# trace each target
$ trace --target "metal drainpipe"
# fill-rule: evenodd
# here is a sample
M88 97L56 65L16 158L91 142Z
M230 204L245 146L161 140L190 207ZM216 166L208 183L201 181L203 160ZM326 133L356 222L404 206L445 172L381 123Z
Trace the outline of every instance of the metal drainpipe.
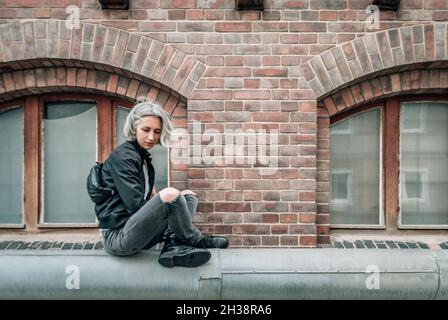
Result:
M7 299L448 299L448 253L442 250L334 249L229 249L225 250L212 250L212 260L200 268L180 268L166 269L157 263L158 251L148 250L131 257L113 257L102 251L34 251L6 250L0 251L0 299ZM79 290L74 278L79 276Z

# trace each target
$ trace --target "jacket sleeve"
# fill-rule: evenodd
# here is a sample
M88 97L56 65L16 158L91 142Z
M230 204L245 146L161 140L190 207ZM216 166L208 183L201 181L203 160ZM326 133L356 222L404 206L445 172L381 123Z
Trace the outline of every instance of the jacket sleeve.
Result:
M114 161L110 167L110 172L119 195L123 202L127 210L130 214L134 213L144 205L146 201L144 198L144 191L139 179L140 163L136 160L130 157L124 157L120 159L118 157L112 160Z

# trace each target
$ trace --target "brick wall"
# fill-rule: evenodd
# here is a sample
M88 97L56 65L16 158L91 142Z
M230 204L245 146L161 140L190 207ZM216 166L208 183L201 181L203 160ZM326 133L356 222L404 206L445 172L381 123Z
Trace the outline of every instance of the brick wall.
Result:
M365 20L369 0L264 0L265 11L236 11L232 0L130 0L131 8L127 11L100 10L98 0L0 0L0 24L12 25L9 30L15 30L14 24L67 18L66 5L79 6L81 21L87 25L97 25L91 36L82 34L92 54L85 58L81 50L75 60L88 60L92 64L80 66L93 70L107 66L108 62L104 55L98 60L103 66L93 66L95 46L98 47L96 32L103 27L118 28L116 44L112 48L110 65L117 65L113 72L128 69L124 74L130 80L121 82L125 87L117 95L127 97L133 77L149 91L153 84L186 100L189 129L193 130L193 123L201 122L202 130L278 130L278 171L267 176L262 166L248 164L246 158L239 164L216 161L213 165L195 164L174 166L178 172L172 175L174 186L190 188L197 192L201 200L196 221L204 232L230 235L233 246L295 246L311 247L329 242L328 211L329 190L328 175L328 108L318 107L318 98L332 93L343 85L351 85L350 81L359 82L350 55L359 56L356 47L342 46L330 54L324 52L378 30L367 31ZM380 30L444 21L448 17L448 2L432 0L402 0L398 12L381 11ZM4 55L14 41L24 51L28 38L25 30L22 37L4 29L1 55L2 65L10 65L15 57L8 58ZM143 57L137 58L140 47L132 49L132 41L138 36L157 44L156 52L147 49ZM59 32L59 45L64 45L64 40L74 42L75 33L63 40ZM46 23L47 43L51 47L50 33L54 30ZM377 60L385 56L380 45ZM126 52L133 61L126 67ZM210 143L206 136L201 136L202 144ZM347 63L347 70L340 70L342 63ZM321 73L318 63L325 63ZM311 71L298 67L308 65ZM410 50L403 48L404 57ZM371 62L374 53L369 51ZM17 69L26 68L23 63ZM360 61L361 71L365 65ZM357 90L356 86L346 90Z

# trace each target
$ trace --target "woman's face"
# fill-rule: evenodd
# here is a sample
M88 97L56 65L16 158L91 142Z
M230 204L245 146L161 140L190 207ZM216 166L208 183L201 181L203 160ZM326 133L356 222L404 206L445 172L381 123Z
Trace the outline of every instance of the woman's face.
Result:
M162 125L161 120L157 117L152 116L148 116L142 118L138 123L136 130L136 139L139 145L143 148L147 150L152 148L159 142L161 134L162 129Z

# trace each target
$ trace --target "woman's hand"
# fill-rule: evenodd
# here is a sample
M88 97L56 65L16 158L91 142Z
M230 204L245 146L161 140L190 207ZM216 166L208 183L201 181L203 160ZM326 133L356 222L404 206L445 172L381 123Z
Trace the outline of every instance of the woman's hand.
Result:
M151 193L151 199L153 197L157 194L157 190L156 190L155 186L154 186Z
M192 195L197 196L197 194L190 190L185 190L181 192L181 195L191 194Z

